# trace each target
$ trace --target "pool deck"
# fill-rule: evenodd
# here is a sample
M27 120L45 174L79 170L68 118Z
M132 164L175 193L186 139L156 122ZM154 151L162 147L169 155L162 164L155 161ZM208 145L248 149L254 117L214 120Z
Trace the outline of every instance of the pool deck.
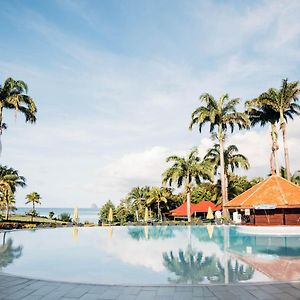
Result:
M148 300L152 299L163 300L188 300L192 299L221 300L235 300L239 299L246 300L257 300L270 299L291 300L300 299L300 282L294 283L245 284L227 285L223 285L173 286L132 286L110 285L82 284L41 280L31 279L8 275L0 272L0 299L10 300L35 300L39 299L48 300L64 299L91 300Z

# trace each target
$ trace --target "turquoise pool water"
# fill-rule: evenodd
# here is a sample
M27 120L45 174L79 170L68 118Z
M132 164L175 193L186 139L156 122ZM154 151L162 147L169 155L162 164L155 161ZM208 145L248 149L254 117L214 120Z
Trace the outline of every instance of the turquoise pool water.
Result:
M0 232L0 270L7 273L16 275L42 279L92 283L115 284L207 284L250 282L281 281L289 281L300 280L300 236L258 236L239 233L236 227L220 226L151 226L147 227L117 227L65 228L14 231L5 233Z

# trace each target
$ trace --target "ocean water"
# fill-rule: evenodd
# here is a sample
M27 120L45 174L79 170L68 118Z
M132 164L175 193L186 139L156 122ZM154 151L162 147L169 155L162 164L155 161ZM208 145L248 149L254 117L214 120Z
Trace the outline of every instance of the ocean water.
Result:
M98 223L99 215L99 208L78 208L79 222L80 222L84 223L86 221L94 223ZM55 215L54 216L54 217L58 217L61 213L69 213L71 217L73 216L74 208L50 208L36 207L36 209L40 216L48 216L50 211L53 211ZM17 214L23 214L27 212L32 208L28 206L29 207L20 207L14 212Z

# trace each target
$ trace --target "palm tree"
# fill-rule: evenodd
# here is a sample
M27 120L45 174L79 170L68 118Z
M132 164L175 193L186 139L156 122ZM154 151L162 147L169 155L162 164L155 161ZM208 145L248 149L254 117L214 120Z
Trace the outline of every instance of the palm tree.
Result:
M160 205L161 202L167 203L168 199L170 199L171 195L169 189L162 187L152 187L150 190L149 195L149 199L147 200L147 204L150 205L154 203L158 204L157 205L157 215L161 222L162 222L162 215Z
M128 195L128 197L132 202L134 208L135 206L136 212L136 220L139 221L139 216L144 212L146 201L147 200L149 196L149 192L150 188L147 186L143 187L134 187L130 192Z
M271 128L271 136L272 142L271 151L270 164L271 174L279 174L279 169L277 156L277 152L279 148L278 143L278 134L276 125L279 121L280 116L278 112L274 111L270 106L263 106L259 108L252 105L253 101L246 101L246 111L249 116L250 122L252 127L253 127L259 124L263 128L266 124L270 124Z
M287 179L290 180L291 178L288 149L287 141L286 136L286 122L287 117L293 118L293 114L300 115L300 106L296 103L298 100L298 96L300 92L299 83L298 81L288 82L288 79L283 79L282 84L280 89L271 88L266 92L261 94L258 98L253 100L253 104L258 107L268 106L272 108L275 112L279 113L279 122L283 140L284 150L285 165L287 172Z
M12 198L14 193L15 193L17 187L25 187L26 185L25 181L26 181L24 177L19 175L17 170L3 166L0 165L0 188L1 200L5 202L6 210L6 220L8 220L9 212L13 198Z
M37 111L36 106L32 98L27 95L28 88L26 82L19 80L15 80L12 78L7 78L2 86L0 84L0 154L2 149L1 142L1 137L4 129L8 128L4 122L3 124L3 108L15 110L15 113L20 112L24 114L26 122L35 123L36 121L36 113Z
M186 158L177 156L169 156L166 161L169 162L173 162L173 165L163 173L163 177L162 181L164 184L168 183L171 187L175 180L177 183L177 187L180 188L183 184L187 197L187 210L188 222L192 221L191 220L191 213L190 207L192 186L195 181L198 185L201 181L201 178L212 181L212 169L210 165L205 162L201 162L198 156L198 152L197 148L193 148Z
M35 206L37 204L41 204L40 199L41 201L41 197L37 192L33 192L31 193L26 195L27 202L24 204L32 203L32 208L33 206L31 214L31 222L33 221L33 217L36 213Z
M248 159L243 155L237 152L239 151L236 145L229 145L227 149L224 149L224 165L226 196L226 203L228 200L228 180L229 172L234 172L235 168L242 168L246 170L248 170L250 166ZM212 148L208 150L207 154L204 156L204 160L206 160L213 165L213 166L215 170L215 175L217 172L217 170L220 166L220 146L219 144L215 144Z
M223 213L228 216L228 211L223 207L227 200L226 191L225 175L224 154L225 135L229 127L233 133L236 124L239 129L248 128L249 124L249 119L246 113L242 112L236 112L236 106L240 103L240 99L236 98L234 99L230 99L228 94L223 95L216 101L213 96L207 93L205 93L200 96L200 100L205 104L197 108L192 114L192 119L190 124L189 129L192 129L194 125L198 124L199 132L201 133L203 125L207 122L210 126L210 132L215 134L216 137L220 146L220 168L222 192Z

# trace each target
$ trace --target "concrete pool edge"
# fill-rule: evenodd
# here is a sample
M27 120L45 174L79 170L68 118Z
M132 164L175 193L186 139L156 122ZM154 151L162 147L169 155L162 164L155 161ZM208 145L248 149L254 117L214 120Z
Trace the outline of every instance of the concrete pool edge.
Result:
M6 274L0 271L0 299L30 300L33 299L70 299L91 300L100 299L122 300L129 299L139 300L152 299L170 299L174 300L179 299L208 299L212 300L217 299L223 300L230 299L283 299L287 300L300 299L300 282L282 282L237 284L201 285L111 285L75 283L45 280L33 279Z

